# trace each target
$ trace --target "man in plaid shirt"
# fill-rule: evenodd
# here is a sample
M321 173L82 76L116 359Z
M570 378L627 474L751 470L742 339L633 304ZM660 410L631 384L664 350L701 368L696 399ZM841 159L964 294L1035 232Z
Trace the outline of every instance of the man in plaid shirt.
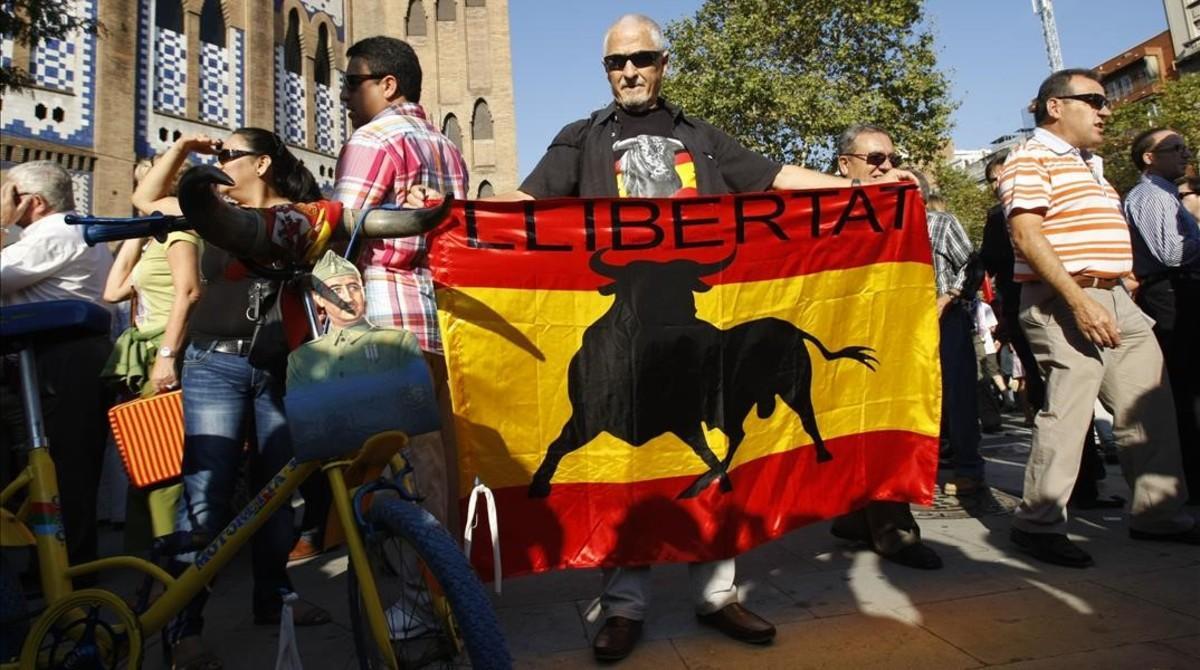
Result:
M347 207L359 208L402 203L411 186L422 185L465 199L469 174L459 149L429 121L420 101L422 73L417 55L409 44L394 38L379 36L360 40L347 50L348 63L341 94L355 131L343 147L337 165L334 198ZM442 446L421 450L422 439L415 440L408 451L416 457L426 450L431 462L415 464L430 476L422 478L423 487L447 486L454 492L453 442L449 433L449 402L442 346L437 324L434 292L427 256L427 239L423 237L371 240L358 260L363 273L368 321L378 326L402 328L413 332L429 363L443 412ZM454 505L446 509L429 510L445 524ZM442 497L425 491L430 499Z

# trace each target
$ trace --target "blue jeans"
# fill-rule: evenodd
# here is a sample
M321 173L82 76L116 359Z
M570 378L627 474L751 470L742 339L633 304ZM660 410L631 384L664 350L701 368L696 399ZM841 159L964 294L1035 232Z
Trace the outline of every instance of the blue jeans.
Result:
M943 450L951 452L956 475L981 479L984 475L984 462L979 453L980 433L977 398L977 364L974 347L974 320L969 309L956 300L949 305L940 320L940 359L942 370L942 418L941 427Z
M292 458L292 447L283 406L284 381L251 366L245 357L189 346L184 353L182 378L185 437L183 461L183 491L177 511L176 531L214 538L234 516L230 503L246 441L251 441L250 488L255 492ZM251 539L254 613L265 617L280 612L282 589L291 590L286 571L287 557L294 540L292 510L287 504L275 513ZM179 616L172 628L173 639L199 634L203 624L202 611L207 598L207 589L195 598ZM196 552L177 555L182 568L195 561Z

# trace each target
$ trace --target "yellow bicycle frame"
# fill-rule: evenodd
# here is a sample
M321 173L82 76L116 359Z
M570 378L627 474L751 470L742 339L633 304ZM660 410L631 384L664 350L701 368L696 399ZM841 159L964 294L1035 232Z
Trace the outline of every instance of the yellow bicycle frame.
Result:
M140 571L163 583L166 590L138 619L144 636L159 631L179 612L232 560L239 550L277 509L291 501L291 494L318 469L324 469L333 491L334 507L345 536L351 562L357 576L367 622L378 649L385 654L388 666L396 669L387 623L352 505L353 494L367 474L389 463L408 440L403 433L393 432L373 436L353 458L323 463L290 461L203 550L199 550L193 565L175 579L160 567L144 559L131 556L108 557L74 566L69 565L60 514L56 470L47 448L30 449L28 466L0 493L0 506L24 488L30 493L17 516L27 527L24 532L11 527L11 518L5 523L4 545L27 543L30 528L36 544L42 585L48 606L72 594L72 577L118 568ZM16 668L17 664L2 664L0 669Z

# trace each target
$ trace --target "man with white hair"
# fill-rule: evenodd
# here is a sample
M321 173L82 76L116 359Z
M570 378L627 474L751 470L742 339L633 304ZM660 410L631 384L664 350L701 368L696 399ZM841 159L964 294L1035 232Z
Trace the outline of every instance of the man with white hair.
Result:
M0 187L0 225L21 228L20 238L0 251L0 304L9 305L64 299L86 300L103 305L102 292L113 259L106 247L87 247L79 227L66 225L65 215L75 210L72 180L65 170L51 161L34 161L11 167ZM107 431L105 416L109 400L99 376L112 346L106 334L101 334L71 341L48 344L37 349L37 365L43 392L43 414L52 456L56 462L66 539L71 562L76 563L97 558L96 499ZM5 413L5 441L11 434L15 443L24 439L23 418ZM4 387L5 407L14 401L16 390Z
M759 191L852 186L853 181L792 165L782 165L742 146L738 141L697 117L691 116L659 96L669 57L660 27L651 18L631 13L619 18L604 35L602 63L613 95L612 104L562 128L543 157L518 190L485 200L523 200L559 197L678 197ZM733 558L690 564L691 596L699 620L735 639L754 644L769 643L775 636L775 627L740 604ZM592 644L597 660L614 661L629 655L640 638L648 600L649 566L605 568L603 592L599 600L605 622ZM410 189L408 204L419 207L437 195L420 186ZM895 170L885 180L912 178L907 172Z

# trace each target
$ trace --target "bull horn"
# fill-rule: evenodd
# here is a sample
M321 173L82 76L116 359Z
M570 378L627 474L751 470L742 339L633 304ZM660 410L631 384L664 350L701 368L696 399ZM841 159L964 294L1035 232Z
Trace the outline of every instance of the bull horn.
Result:
M352 233L360 217L363 217L361 233L365 238L397 238L414 236L429 232L446 219L453 204L453 197L447 194L439 205L422 209L402 209L390 207L383 207L366 210L345 210L343 217L343 227L348 233Z
M620 269L619 267L608 264L601 259L601 255L608 249L601 249L594 252L589 261L589 266L594 273L611 279L615 279Z
M727 258L717 262L706 264L697 264L698 277L702 277L717 273L728 267L733 261L736 255L736 247Z
M230 204L218 195L214 187L218 184L230 186L235 183L228 175L214 166L200 165L188 169L181 177L178 188L179 206L184 216L195 231L208 242L237 256L259 258L277 255L278 251L266 238L266 229L261 214L255 210L240 208Z

